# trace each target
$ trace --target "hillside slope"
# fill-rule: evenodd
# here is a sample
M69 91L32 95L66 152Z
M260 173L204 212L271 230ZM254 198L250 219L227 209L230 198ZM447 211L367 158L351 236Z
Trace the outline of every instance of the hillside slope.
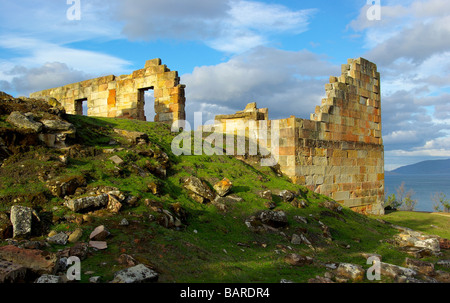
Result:
M24 248L38 248L62 257L90 243L91 232L102 224L110 233L100 240L106 242L107 249L90 247L82 254L81 269L81 282L88 282L91 277L99 275L104 283L113 280L116 272L139 263L144 264L159 274L159 282L269 282L278 283L283 279L295 282L304 282L327 273L341 263L351 263L366 269L370 267L361 253L376 253L382 255L384 262L402 265L408 253L400 251L391 238L399 231L377 218L370 218L341 207L330 198L314 193L299 185L294 185L274 168L258 166L257 161L243 161L230 156L175 156L171 151L171 141L177 134L171 133L168 125L132 120L59 115L76 129L76 133L66 139L67 148L50 148L33 139L36 133L16 129L6 119L11 113L9 106L20 104L27 111L34 100L11 99L0 108L0 132L6 156L0 170L0 247L11 245ZM34 217L29 234L13 238L10 219L15 205L32 208ZM78 209L68 207L74 203L108 196L107 206ZM232 183L231 190L222 197L218 195L219 189L214 186L225 178ZM16 133L15 138L26 137L31 144L13 147L14 141L4 134ZM78 232L76 241L64 243L54 241L55 236L72 236ZM34 120L42 121L39 112L34 111ZM436 256L430 256L427 260L436 261ZM201 183L191 182L196 176ZM382 281L393 281L388 277L383 277ZM192 191L195 186L203 190ZM46 107L40 110L52 111Z

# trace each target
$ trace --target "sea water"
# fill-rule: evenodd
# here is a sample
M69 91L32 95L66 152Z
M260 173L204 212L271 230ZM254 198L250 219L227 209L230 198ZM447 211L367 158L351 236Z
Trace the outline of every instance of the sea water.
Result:
M385 189L386 197L391 194L397 194L396 190L404 181L405 185L405 193L410 189L415 192L411 199L418 200L414 211L434 211L433 207L434 203L433 198L436 193L444 193L450 201L450 174L430 175L426 175L422 174L418 175L406 174L401 174L391 175L385 174Z

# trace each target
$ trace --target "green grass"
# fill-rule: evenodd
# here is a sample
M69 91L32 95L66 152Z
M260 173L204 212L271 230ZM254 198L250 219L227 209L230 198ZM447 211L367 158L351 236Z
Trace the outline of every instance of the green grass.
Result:
M40 193L48 198L46 204L39 204L44 210L51 211L58 206L53 215L60 218L81 216L62 206L63 200L51 196L43 181L36 177L41 170L52 172L54 178L72 175L85 175L89 186L107 185L118 187L121 191L140 197L140 201L135 207L125 206L117 216L104 212L91 223L82 223L83 240L87 242L89 233L98 225L103 224L111 231L107 250L94 252L82 263L82 282L88 281L87 271L93 271L93 275L101 275L104 281L112 280L114 272L124 268L117 260L122 253L130 254L139 261L152 267L159 272L161 282L279 282L282 278L301 283L325 272L325 267L320 263L348 262L370 267L360 253L377 253L383 255L383 261L401 265L406 256L384 240L391 238L397 231L373 218L363 216L345 208L342 214L334 214L317 204L330 198L312 192L301 186L292 184L287 177L278 175L271 167L251 166L231 156L176 156L171 153L171 143L174 135L166 125L133 120L76 116L70 116L66 118L77 127L77 137L74 142L90 146L91 150L118 147L109 145L111 139L126 144L112 129L117 128L148 133L151 142L147 145L132 147L110 154L95 153L70 157L67 167L58 166L58 151L40 148L8 160L0 170L0 211L8 211L12 204L11 197L28 193ZM251 232L244 223L245 219L259 210L265 209L264 200L257 195L257 191L262 189L301 191L307 193L304 197L309 203L308 208L298 209L274 196L276 209L285 211L288 215L289 227L282 231L289 237L294 233L304 232L315 248L311 249L305 245L292 245L287 238L279 234L259 234ZM225 177L233 182L232 192L245 200L229 205L226 213L222 213L214 205L197 203L190 198L180 182L180 178L194 174L211 185ZM188 225L182 230L167 229L149 220L149 215L158 215L145 206L144 199L160 202L167 208L173 203L180 203L188 214ZM438 216L406 217L404 211L387 215L386 220L393 223L449 237L448 218ZM154 159L140 155L139 151L149 149L156 150L160 149L168 154L171 164L167 171L167 179L151 175L141 177L133 171L132 164L142 167ZM315 264L295 268L283 261L288 252L314 256ZM49 228L58 231L73 230L78 226L68 218L57 222ZM330 227L333 241L327 242L320 236L321 232L318 220ZM109 158L115 154L125 161L119 176ZM158 182L161 186L161 194L155 196L146 188L149 182ZM292 218L296 215L307 217L308 224L298 223ZM130 221L130 227L118 226L123 217ZM24 202L33 205L32 201Z
M450 239L450 215L441 213L426 213L416 212L400 211L396 211L385 215L383 219L392 223L398 225L410 228L414 230L418 230L431 235L437 235L444 238Z

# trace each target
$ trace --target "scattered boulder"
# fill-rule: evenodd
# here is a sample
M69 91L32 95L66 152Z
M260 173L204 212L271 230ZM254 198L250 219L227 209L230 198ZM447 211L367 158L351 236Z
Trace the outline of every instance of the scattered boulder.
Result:
M50 243L60 245L66 245L69 237L66 233L62 232L61 232L51 237L47 238L47 241Z
M156 272L142 264L138 264L138 265L125 269L115 273L112 283L137 283L156 282L158 279L158 275Z
M108 194L105 193L97 195L89 196L75 199L71 199L65 202L65 206L75 212L88 211L86 210L92 209L99 208L107 206L108 202L109 202L109 198Z
M159 184L158 184L155 182L150 182L147 186L150 191L153 195L158 195L160 193Z
M449 268L450 268L450 260L439 260L436 264L436 265L443 266Z
M14 111L8 116L9 117L5 120L14 126L21 129L30 130L34 132L38 133L42 130L43 126L43 124L39 122L34 121L32 115L25 115L20 112L16 111Z
M158 224L166 228L177 228L177 229L181 228L183 224L182 223L180 219L169 211L164 209L162 209L162 213L159 217L158 220Z
M445 283L450 283L450 273L445 271L444 271L439 270L435 271L434 277L438 282Z
M223 178L222 180L216 183L213 187L216 192L219 196L223 197L229 193L232 187L232 182L228 179L227 178Z
M287 190L278 190L273 192L278 196L285 202L291 202L295 197L296 196L294 192Z
M399 234L394 236L394 240L397 245L401 247L412 247L428 249L435 253L440 252L440 244L437 236L424 235L418 232L405 230L405 232Z
M103 250L107 249L107 242L103 241L89 241L89 247L91 247L98 250Z
M119 213L119 212L123 205L122 204L118 197L112 194L107 194L108 196L108 200L107 207L106 207L110 212L115 214Z
M364 277L365 271L361 266L349 263L340 263L337 269L336 270L336 276L342 279L351 280L355 282L359 282L363 281Z
M11 245L0 247L0 259L1 259L17 264L21 265L31 270L36 273L41 274L53 274L57 270L58 264L58 259L56 255L52 253L45 251L34 249L25 249L21 248Z
M437 239L439 240L440 249L450 249L450 240L448 239L442 238Z
M308 265L313 263L313 258L308 256L304 256L293 253L292 254L288 254L285 258L285 262L290 264L294 266L299 266Z
M262 190L257 192L258 196L259 196L264 199L266 199L272 201L272 191L270 190Z
M20 237L24 237L30 235L32 227L32 222L33 210L28 207L17 205L13 205L11 208L10 220L12 224L13 228L13 238Z
M286 213L284 211L280 211L264 210L265 211L260 211L246 219L245 222L248 228L254 232L263 232L267 231L278 232L278 228L286 227L288 224Z
M73 231L68 238L68 242L70 243L74 243L78 242L80 238L81 238L83 233L82 229L78 228Z
M56 283L63 283L63 280L61 276L44 274L45 275L40 276L35 282L36 283L45 283L49 284Z
M412 259L410 258L406 258L405 263L407 267L412 269L419 273L423 274L424 275L432 275L434 272L434 266L432 263L419 260Z
M125 218L123 218L119 224L121 226L128 226L129 225L129 221Z
M183 187L190 191L190 192L196 194L192 196L197 202L203 203L206 203L214 200L215 196L215 194L205 182L194 176L189 176L191 177L184 178L181 180L183 184Z
M93 230L90 235L90 240L95 241L104 241L110 234L110 232L106 229L104 225L100 225Z
M76 130L73 124L70 123L61 119L41 119L41 121L40 121L44 126L47 131L54 132L64 132L71 135L75 134Z
M214 201L218 203L221 203L226 205L238 202L242 202L244 201L243 198L242 198L235 194L228 194L228 195L224 197L218 196L217 195Z
M323 207L336 212L342 212L343 208L341 204L340 204L335 201L331 200L327 200L319 203L319 207Z
M63 197L67 195L73 195L79 187L83 187L86 186L86 181L84 177L82 176L70 176L72 177L67 177L63 179L55 180L51 181L46 184L47 187L53 195L59 197Z
M85 259L86 259L88 252L88 244L86 243L78 242L73 245L73 246L69 248L69 252L68 256L74 256L78 257L81 261Z
M412 269L399 266L387 263L381 262L380 261L380 266L381 274L395 279L399 277L400 276L409 277L413 277L417 275L416 271Z
M329 278L318 276L314 277L316 278L312 278L308 280L308 283L336 283L334 282Z
M121 165L125 162L124 161L123 159L116 155L113 156L108 159L110 160L115 164L120 166Z
M137 261L131 256L127 254L123 254L119 256L118 260L119 264L124 265L128 267L136 266L140 263Z
M7 261L1 260L0 261L0 283L15 283L22 282L24 281L26 276L27 270L24 266Z
M275 228L284 227L288 225L287 217L285 212L283 211L276 211L264 210L266 211L262 211L259 215L259 218L263 224L265 224Z
M299 235L295 234L293 234L291 238L291 244L298 245L300 245L302 243L302 239Z
M297 215L293 217L294 220L299 223L308 224L308 222L306 218L301 216L300 216Z
M114 132L127 139L130 144L144 144L149 142L148 134L144 133L135 131L129 131L121 129L114 128Z

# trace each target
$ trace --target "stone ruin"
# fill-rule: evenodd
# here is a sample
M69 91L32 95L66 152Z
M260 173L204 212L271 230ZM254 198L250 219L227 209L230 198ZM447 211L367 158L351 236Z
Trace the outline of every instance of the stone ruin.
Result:
M170 124L174 121L185 119L185 96L184 91L185 85L181 84L177 72L169 69L161 63L161 59L147 60L144 68L135 71L131 74L117 77L113 75L106 76L41 91L30 94L30 98L54 98L60 102L68 114L83 115L83 102L87 102L87 116L128 118L147 121L144 111L145 91L150 90L154 91L155 122L162 122Z
M219 115L215 117L214 131L237 134L242 125L246 126L246 136L250 135L258 140L258 130L263 129L262 124L267 125L267 130L271 132L271 124L275 123L279 124L279 147L271 147L270 134L266 135L269 140L258 141L273 153L278 151L278 163L282 172L291 178L294 183L304 185L314 191L328 196L357 212L376 214L384 214L384 150L381 131L380 75L375 64L361 58L355 60L349 59L347 64L342 65L342 74L338 77L330 77L330 83L325 85L326 95L321 105L316 107L309 120L292 116L286 119L268 120L268 108L258 109L255 103L249 103L244 110L231 115ZM252 120L255 123L244 123Z
M233 115L218 115L215 120L220 122L214 126L214 130L226 133L230 131L235 132L237 127L244 121L254 121L253 125L256 129L246 131L257 131L261 123L266 123L268 127L275 122L279 125L280 141L276 151L279 156L278 163L282 172L291 178L294 183L304 185L314 191L328 196L357 212L375 214L383 214L384 188L384 150L381 131L380 75L375 64L361 58L348 60L347 64L342 64L342 74L338 77L330 76L330 83L325 85L326 95L309 120L292 116L286 119L268 120L268 109L258 109L255 102L250 104L245 109ZM116 117L146 120L144 113L144 92L149 89L154 89L155 107L155 121L171 124L176 121L185 119L185 104L184 85L180 84L177 72L171 71L157 59L146 61L145 68L124 76L107 76L33 93L29 97L36 98L53 97L59 101L69 114L82 114L82 101L87 100L88 116ZM269 141L268 149L272 148Z

